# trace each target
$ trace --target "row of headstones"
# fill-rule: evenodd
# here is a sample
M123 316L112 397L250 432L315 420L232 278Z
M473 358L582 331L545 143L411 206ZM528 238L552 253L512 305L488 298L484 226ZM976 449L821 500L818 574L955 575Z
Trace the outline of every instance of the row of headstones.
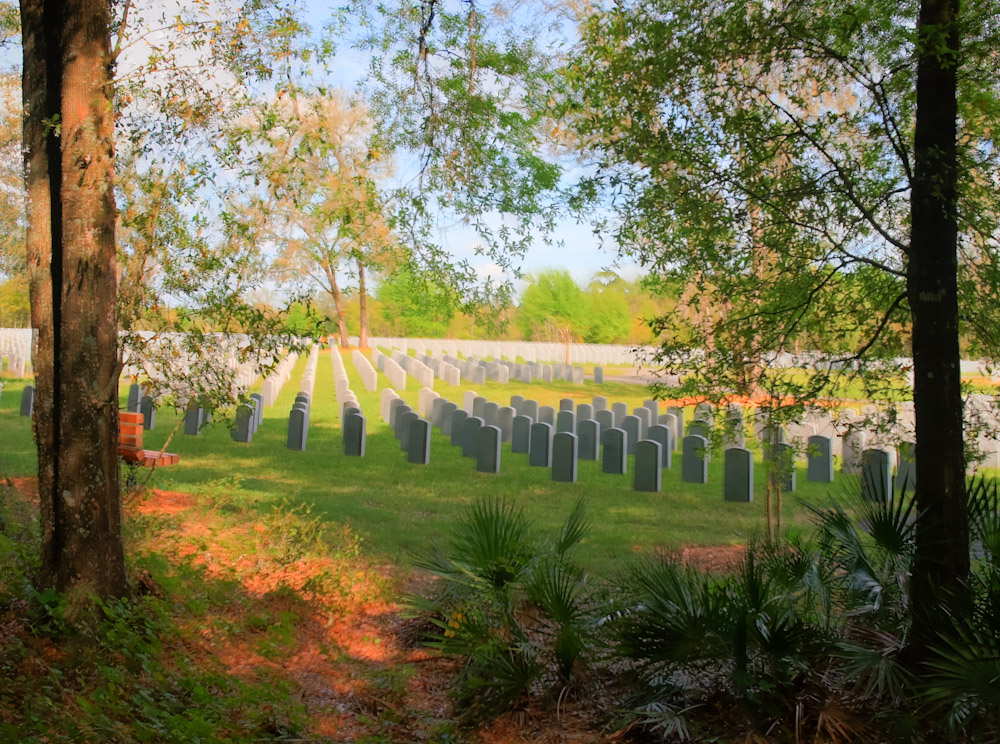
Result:
M524 383L531 383L537 380L548 382L562 380L576 384L584 384L584 371L582 367L562 363L552 364L543 364L535 362L514 362L503 359L481 360L475 357L470 357L464 360L445 355L444 361L457 367L461 370L462 377L472 384L484 384L487 380L505 383L514 380ZM594 376L595 382L603 383L603 370L598 366Z
M297 360L297 354L294 352L290 352L279 362L264 381L262 387L262 395L264 406L270 406L274 404L281 390L290 378L293 369Z
M132 383L129 388L126 406L127 412L140 412L143 416L143 424L144 430L154 430L156 422L156 404L154 400L146 391L142 386L136 383Z
M373 348L372 352L372 356L376 369L386 375L390 382L391 386L396 389L405 390L406 386L406 371L390 357L383 354L377 349Z
M249 396L250 400L249 404L242 404L237 407L233 426L231 432L233 441L250 443L262 423L263 407L262 395L254 393Z
M342 421L345 414L346 408L349 405L361 412L361 407L356 395L350 386L348 375L341 356L337 350L333 349L331 355L331 363L335 389L335 398Z
M400 351L405 354L411 349L428 356L440 356L444 355L515 360L519 357L530 362L554 362L565 358L566 346L560 343L485 341L446 339L380 337L369 339L370 345ZM636 347L624 345L570 344L570 361L575 364L632 365L636 360ZM638 350L647 354L656 350L650 347Z
M407 355L397 351L393 351L391 355L392 360L397 364L408 374L413 377L416 382L423 387L432 388L435 375L432 369L416 358Z
M355 367L358 372L365 389L371 392L377 390L377 372L364 354L364 353L355 348L352 353L352 360ZM331 353L334 356L339 356L339 352L334 348Z
M301 390L296 396L290 411L288 419L286 446L288 450L306 451L308 431L310 419L311 396Z
M423 355L419 357L421 362L431 369L435 377L450 385L457 386L461 385L462 372L459 366L443 358L439 358L427 355Z
M0 371L5 369L19 379L32 375L31 358L31 352L33 335L31 329L0 329Z
M300 392L304 393L311 399L314 393L315 381L318 365L318 361L320 348L319 344L314 344L309 355L300 385Z

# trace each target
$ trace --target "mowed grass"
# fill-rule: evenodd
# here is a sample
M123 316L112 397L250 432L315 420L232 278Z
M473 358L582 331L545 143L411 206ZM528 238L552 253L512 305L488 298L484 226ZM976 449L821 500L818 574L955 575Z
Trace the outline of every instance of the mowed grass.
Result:
M433 430L430 465L411 465L379 413L379 392L365 392L348 353L342 356L368 422L367 454L362 458L344 456L329 351L324 349L319 361L306 452L290 451L285 447L287 418L307 360L302 356L274 406L265 409L263 423L251 443L233 443L227 421L218 419L197 437L183 435L180 414L164 408L158 411L156 429L145 434L146 448L159 449L176 428L167 450L180 454L180 465L156 470L149 486L195 494L220 503L271 511L276 504L309 505L313 515L352 528L370 559L400 564L445 544L453 526L478 497L501 498L518 506L543 530L556 531L578 498L583 498L592 526L580 556L594 569L605 570L631 554L675 550L684 546L744 544L765 528L764 471L759 454L755 475L756 502L745 504L722 501L722 452L713 454L707 485L681 483L679 453L675 453L672 470L664 471L661 493L635 492L632 486L632 457L627 476L602 474L600 462L580 461L577 484L553 483L549 469L528 466L527 455L514 454L503 444L501 474L478 474L474 459L464 458L442 433ZM648 396L645 386L629 384L519 383L451 386L436 380L435 391L458 404L468 388L505 406L516 393L555 407L564 396L586 404L597 394L638 408ZM6 380L0 403L0 475L22 476L35 474L34 448L28 420L17 415L24 381ZM831 490L829 485L807 483L803 463L799 464L797 493L785 495L784 523L794 528L808 526L808 510L800 503L820 500ZM400 391L400 395L416 409L417 390ZM124 409L128 386L121 385L121 404ZM379 389L390 383L380 374Z

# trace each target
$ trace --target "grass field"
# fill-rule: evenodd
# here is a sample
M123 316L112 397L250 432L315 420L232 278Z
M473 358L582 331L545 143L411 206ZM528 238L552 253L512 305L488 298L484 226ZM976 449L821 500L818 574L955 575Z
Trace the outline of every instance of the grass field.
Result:
M307 452L296 452L285 449L286 419L306 362L303 356L274 406L265 409L263 423L250 444L232 442L226 421L216 421L195 438L177 431L167 450L180 454L181 464L156 471L149 486L197 495L224 508L272 510L277 504L310 506L312 515L349 527L360 536L364 552L373 560L405 565L414 552L425 552L442 543L467 506L480 496L501 497L519 505L541 529L556 529L578 498L583 498L593 526L584 547L586 561L597 571L607 570L619 559L634 553L677 549L682 546L742 544L764 527L764 470L758 458L754 504L725 503L722 498L722 454L716 453L709 465L709 482L704 485L681 484L679 454L675 456L672 470L663 472L663 492L654 494L632 491L632 477L602 474L600 462L580 461L578 484L552 483L549 469L529 467L526 455L514 455L504 444L500 475L481 474L440 432L433 431L429 466L411 465L378 414L378 393L365 392L347 353L343 359L368 420L367 455L363 458L344 457L328 350L320 357L312 408ZM435 391L458 404L467 388L505 405L515 393L536 398L541 405L556 405L563 396L587 403L597 394L636 408L648 394L643 386L621 383L575 385L561 382L528 385L517 383L454 387L436 380ZM27 381L6 380L0 403L0 476L32 476L36 464L28 419L18 416L20 394ZM821 499L831 487L806 482L803 462L798 471L798 492L786 496L785 525L808 525L808 513L799 501ZM175 412L160 409L155 431L146 433L146 447L159 448L181 419ZM415 409L418 394L414 388L400 393ZM123 409L128 385L121 386ZM389 384L380 374L379 388Z

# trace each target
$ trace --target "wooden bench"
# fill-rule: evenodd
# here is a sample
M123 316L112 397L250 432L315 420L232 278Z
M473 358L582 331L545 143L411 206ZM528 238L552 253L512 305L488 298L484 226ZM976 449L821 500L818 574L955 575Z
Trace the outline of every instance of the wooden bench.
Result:
M120 441L117 454L128 463L132 463L145 467L163 467L179 463L179 455L171 453L161 453L156 450L143 449L143 424L144 418L142 412L119 412Z

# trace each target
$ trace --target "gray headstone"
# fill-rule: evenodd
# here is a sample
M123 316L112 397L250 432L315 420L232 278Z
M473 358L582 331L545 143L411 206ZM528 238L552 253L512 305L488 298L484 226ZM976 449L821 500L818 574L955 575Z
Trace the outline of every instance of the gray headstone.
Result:
M659 401L653 399L645 399L643 402L643 407L649 411L649 421L650 425L657 424L659 419L660 411Z
M194 401L190 401L186 409L184 421L184 432L186 435L199 436L204 419L204 410Z
M551 406L540 406L538 410L538 416L536 420L537 421L555 426L555 409Z
M627 472L627 439L626 432L622 429L612 427L606 430L601 434L602 454L602 472L611 474L622 475Z
M401 407L405 407L409 411L409 407L404 400L397 398L389 402L389 418L388 422L390 429L391 427L395 433L396 430L396 425L397 415ZM396 434L396 438L398 439L400 435Z
M445 400L441 407L440 420L441 418L440 431L445 435L450 436L452 431L453 414L459 409L458 405L454 402Z
M143 416L143 424L144 430L154 430L156 421L156 407L151 397L147 395L142 398L139 409ZM251 424L251 432L256 431L255 421L255 417Z
M393 427L394 435L397 441L402 441L404 428L403 419L406 414L414 412L407 404L403 403L404 404L395 407L393 417Z
M468 416L462 425L462 454L466 457L477 457L479 432L483 425L483 421L480 417Z
M793 445L780 442L773 446L773 463L770 477L776 478L781 487L782 493L790 493L795 491L796 485L795 455Z
M581 404L577 406L576 413L577 420L594 419L594 414L595 412L593 406L589 404Z
M234 441L247 443L252 441L254 412L252 406L244 404L237 407L236 412L234 426L232 430L232 437Z
M516 414L513 407L506 406L498 408L496 419L496 425L501 431L501 439L503 443L507 443L511 442L513 424L513 420Z
M656 442L661 445L661 467L668 470L672 468L673 439L673 430L668 426L658 424L650 427L648 434L648 439Z
M579 459L597 461L600 456L600 428L598 423L592 419L585 419L577 422L577 427L576 431L578 442L577 441Z
M35 400L35 388L31 385L27 385L23 390L20 403L20 415L29 417L33 415L33 412Z
M807 443L807 480L811 482L831 483L834 479L833 444L830 438L822 435L809 436Z
M603 376L603 369L599 366L594 366L594 373L593 377L595 384L603 384L604 381Z
M606 397L602 396L595 396L593 399L593 407L595 412L605 410L607 410L607 401Z
M739 502L752 502L754 486L754 461L753 452L748 449L739 447L733 447L726 450L724 456L724 500Z
M262 423L263 409L263 399L262 394L254 393L249 396L254 402L255 412L254 432L258 429Z
M915 443L911 442L900 442L898 449L898 458L899 460L894 485L895 489L902 492L913 493L916 485L915 452Z
M556 423L556 433L565 433L563 432L574 433L576 426L576 417L574 412L569 410L562 410L557 414Z
M571 412L575 410L575 404L573 399L564 398L559 400L559 412L567 411Z
M137 384L130 385L127 402L127 412L139 412L139 409L144 392L142 387Z
M529 452L529 466L550 467L552 459L552 448L553 428L549 423L539 422L531 425L530 429Z
M362 457L365 455L366 443L366 421L364 416L359 413L348 413L345 417L343 427L343 438L344 452L346 456L353 456Z
M527 454L530 450L530 431L532 424L530 417L519 415L514 417L512 424L511 445L511 452L517 454Z
M488 425L480 427L477 438L477 471L487 473L499 473L501 461L501 433L498 427Z
M510 401L510 405L515 411L517 415L521 415L521 407L526 399L520 395L512 395Z
M488 399L482 396L476 396L473 401L473 405L472 414L473 416L485 419L484 410L487 403L489 402Z
M651 424L656 422L656 418L651 418L649 408L641 407L633 410L633 415L638 417L640 421L640 429L639 436L640 440L647 438L648 429Z
M863 497L870 500L887 501L892 500L892 486L891 457L888 451L881 449L867 449L862 452L861 461L861 487Z
M448 401L442 397L437 397L431 402L430 422L433 426L440 429L442 427L444 406Z
M627 438L627 453L632 456L635 451L635 445L641 438L641 421L639 417L634 415L627 415L622 419L620 428L626 432Z
M423 418L418 418L410 422L407 438L407 459L409 463L425 465L429 463L430 455L430 439L431 423Z
M637 442L635 450L634 475L634 490L646 492L659 492L661 488L661 474L663 451L662 446L658 442L647 440Z
M699 435L689 435L684 438L682 446L681 481L692 483L707 483L707 463L708 443L706 439Z
M521 415L524 415L528 417L534 422L538 421L539 407L537 401L530 399L523 402L521 410Z
M862 453L865 449L866 442L867 438L865 432L857 429L851 428L844 435L842 439L842 471L846 474L857 474L861 472L862 458Z
M678 445L678 439L677 435L678 429L677 417L673 414L662 414L659 419L659 424L668 428L671 432L672 449L676 452Z
M308 431L308 412L303 407L293 407L289 415L286 443L286 447L291 450L305 451Z
M599 426L601 436L603 432L614 427L614 418L613 413L609 410L604 409L597 411L595 417Z
M612 403L611 409L614 419L614 426L617 428L621 426L621 423L624 417L628 415L628 409L626 404L621 402Z
M498 414L500 407L498 403L490 401L483 406L483 411L482 416L486 425L491 426L496 426L498 423Z
M463 446L465 438L465 433L464 429L465 423L469 416L468 412L463 409L459 408L451 413L450 441L453 446Z
M401 450L408 453L409 451L409 437L412 430L412 423L420 418L419 413L413 410L405 412L398 416L397 420L400 425L400 437L399 441Z
M552 480L558 482L576 483L577 479L578 459L577 437L569 432L556 433L553 439L552 450Z
M679 448L685 435L685 409L682 407L668 407L667 413L675 416L676 421L675 436L675 443Z

